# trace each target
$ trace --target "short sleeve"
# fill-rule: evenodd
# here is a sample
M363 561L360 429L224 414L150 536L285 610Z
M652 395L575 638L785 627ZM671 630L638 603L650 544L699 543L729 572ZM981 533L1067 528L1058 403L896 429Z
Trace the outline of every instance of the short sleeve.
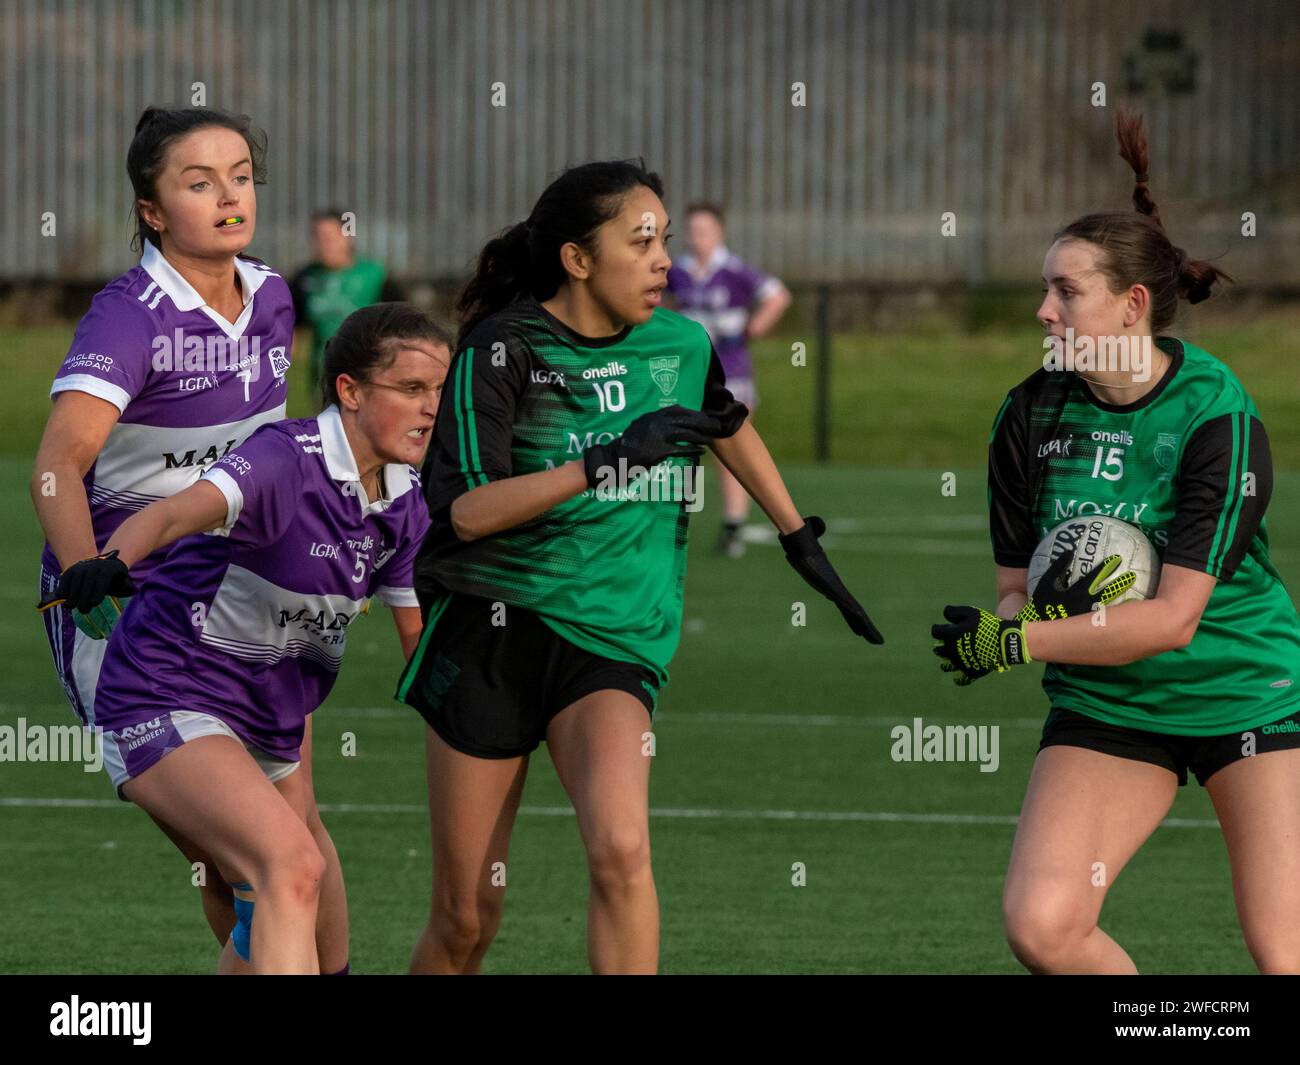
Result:
M1027 568L1037 543L1037 538L1032 520L1029 475L1028 429L1024 406L1014 392L1008 395L998 413L990 436L988 470L988 498L990 531L995 562L999 565L1014 568Z
M528 356L520 340L487 323L474 331L453 358L435 422L433 438L423 477L431 509L450 504L457 496L495 480L507 478L512 475L512 447L516 405L526 385Z
M711 413L722 413L737 402L733 394L726 386L725 373L716 351L710 342L709 363L700 411Z
M393 555L377 568L372 582L373 594L389 607L415 607L419 606L414 587L413 571L415 562L430 527L431 522L416 475L412 470L411 475L415 480L412 490L401 497L405 510Z
M277 542L289 528L299 504L302 488L302 446L276 424L261 427L235 450L227 453L204 472L199 479L211 482L222 492L227 504L226 520L213 534L228 536L235 542L250 546L268 545Z
M67 355L56 374L50 393L51 398L64 391L81 391L113 403L120 414L144 386L149 373L155 341L159 335L156 320L146 307L127 294L114 290L99 293L93 300L91 308L79 322Z
M1231 579L1257 534L1271 495L1273 481L1270 446L1260 419L1240 411L1211 418L1196 428L1185 445L1178 472L1178 501L1162 562L1199 570L1225 581Z

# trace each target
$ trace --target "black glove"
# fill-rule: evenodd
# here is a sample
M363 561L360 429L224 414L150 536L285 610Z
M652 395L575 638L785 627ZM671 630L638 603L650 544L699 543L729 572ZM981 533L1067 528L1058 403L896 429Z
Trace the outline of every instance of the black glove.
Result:
M106 553L77 562L61 574L56 596L42 600L42 605L52 605L52 601L64 601L72 610L88 613L101 604L105 598L125 598L135 594L137 589L129 577L128 566L117 557L119 552L115 549Z
M845 587L817 541L826 531L825 523L819 516L805 517L805 524L798 530L778 537L787 559L796 572L812 587L835 604L854 633L874 644L883 644L884 640L863 608Z
M1062 619L1078 615L1086 615L1098 604L1108 604L1128 590L1136 580L1135 572L1127 572L1109 580L1122 563L1120 555L1108 555L1090 572L1085 574L1070 584L1066 583L1068 572L1074 556L1074 550L1070 548L1053 561L1037 583L1034 592L1027 602L1014 617L1021 622Z
M702 453L702 446L717 438L729 436L738 430L748 412L742 404L735 404L741 411L738 422L734 411L723 412L722 417L676 405L643 414L632 422L620 437L607 444L596 445L585 449L583 460L589 486L595 487L602 478L601 470L612 470L621 484L626 471L638 466L647 470L668 458L677 456L696 457Z

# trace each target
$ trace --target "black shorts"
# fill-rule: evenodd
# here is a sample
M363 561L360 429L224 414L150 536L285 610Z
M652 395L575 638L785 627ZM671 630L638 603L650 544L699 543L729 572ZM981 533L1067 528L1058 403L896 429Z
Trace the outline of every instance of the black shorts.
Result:
M1300 747L1300 711L1273 722L1221 735L1195 736L1165 734L1114 725L1066 708L1052 707L1044 727L1039 750L1056 745L1074 746L1161 766L1176 774L1180 787L1187 784L1189 767L1203 787L1214 773L1228 765L1253 755L1245 752L1247 732L1254 735L1254 754Z
M459 593L450 593L422 605L426 623L418 647L399 681L396 698L415 708L447 744L463 753L484 758L507 758L529 754L544 740L551 718L582 697L603 689L623 690L641 700L652 721L659 689L656 675L646 666L604 657L578 647L554 631L537 614L525 609Z

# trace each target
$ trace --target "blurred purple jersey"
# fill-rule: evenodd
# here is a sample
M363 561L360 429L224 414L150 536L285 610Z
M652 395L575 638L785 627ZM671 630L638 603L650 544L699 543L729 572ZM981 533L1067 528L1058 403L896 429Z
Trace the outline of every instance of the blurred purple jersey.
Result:
M134 512L195 482L201 472L263 425L284 418L294 314L288 286L280 276L258 261L236 257L235 266L245 300L241 315L232 324L205 305L201 297L152 244L147 244L140 264L99 291L77 328L69 351L54 380L50 395L81 390L115 405L121 414L85 479L96 546L100 551L119 525ZM139 585L163 558L158 552L134 566L131 574ZM47 542L42 560L46 573L57 580L60 568Z
M348 629L373 594L390 606L418 606L412 584L413 563L430 521L416 471L404 464L390 464L383 469L384 498L368 502L336 407L330 406L316 418L270 424L218 460L201 476L224 494L228 513L223 529L178 540L133 601L110 637L95 695L96 724L108 731L136 725L173 709L200 711L225 721L241 739L280 759L297 760L306 718L328 695L340 667Z
M702 273L697 273L696 261L692 255L685 255L669 269L668 288L673 295L679 312L704 326L717 352L727 379L752 377L752 366L744 335L753 307L779 289L779 281L749 265L723 247L718 247Z

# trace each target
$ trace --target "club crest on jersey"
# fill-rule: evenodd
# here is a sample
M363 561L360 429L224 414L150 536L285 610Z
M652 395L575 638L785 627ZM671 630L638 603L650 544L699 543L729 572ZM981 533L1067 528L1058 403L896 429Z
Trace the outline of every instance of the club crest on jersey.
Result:
M285 352L285 346L273 347L269 352L269 360L274 376L279 380L283 380L289 368L290 361Z
M670 394L677 385L679 375L680 361L680 356L652 357L649 362L649 368L652 379L664 395Z
M1181 437L1177 434L1159 433L1153 452L1154 460L1160 468L1166 471L1172 471L1176 450Z

